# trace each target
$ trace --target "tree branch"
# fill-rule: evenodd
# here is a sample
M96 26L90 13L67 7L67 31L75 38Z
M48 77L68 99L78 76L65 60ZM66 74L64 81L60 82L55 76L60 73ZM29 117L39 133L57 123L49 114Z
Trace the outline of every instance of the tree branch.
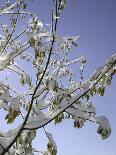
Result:
M26 128L23 129L27 130L32 130L41 128L45 126L52 121L59 115L63 112L64 112L74 104L81 98L85 96L90 90L90 89L96 85L103 77L113 66L111 66L105 71L104 72L91 86L85 91L84 90L82 94L81 92L81 96L80 94L79 97L75 100L71 102L73 103L69 103L64 109L59 109L53 117L51 115L51 119L47 122L46 122L42 125L38 127L34 128L28 128L30 129Z
M13 145L17 140L18 138L21 134L23 130L25 125L26 125L28 119L32 108L33 103L35 98L34 97L36 93L36 92L38 89L43 79L48 67L52 53L52 52L54 45L55 40L55 36L57 25L57 17L55 20L55 24L54 28L53 37L49 53L45 68L39 82L36 87L33 93L31 100L30 106L28 112L22 125L22 126L17 134L13 140L7 148L5 148L5 149L2 153L1 155L4 155L7 151L8 153L8 151ZM57 0L56 1L56 16L57 14Z

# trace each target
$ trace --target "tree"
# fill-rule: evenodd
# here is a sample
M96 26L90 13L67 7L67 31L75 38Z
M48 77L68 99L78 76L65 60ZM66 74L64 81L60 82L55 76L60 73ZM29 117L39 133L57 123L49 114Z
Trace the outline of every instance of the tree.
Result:
M109 122L107 118L103 116L96 116L96 110L91 100L92 97L97 94L100 96L104 95L106 87L110 85L113 76L116 72L116 54L112 55L108 60L103 67L98 67L88 80L84 81L83 78L83 70L87 59L83 56L75 60L70 61L68 57L68 52L70 55L71 48L73 45L76 49L78 46L78 36L64 36L62 37L57 34L57 24L61 14L66 4L66 0L53 0L53 8L51 20L51 24L47 26L42 23L38 17L32 13L27 11L26 10L28 2L21 0L16 0L13 4L8 0L2 5L0 12L1 19L0 56L0 68L1 74L7 77L4 81L0 81L0 110L6 112L5 122L6 120L8 124L14 123L16 118L22 118L22 123L17 128L7 131L9 132L0 131L0 154L2 155L7 154L20 155L24 154L29 155L39 152L40 154L40 150L32 148L32 142L36 136L37 129L43 128L48 139L48 142L46 151L41 151L42 155L53 155L57 154L57 147L50 132L46 131L45 126L53 121L57 124L63 121L63 119L67 119L72 118L74 121L74 127L81 128L87 120L99 124L97 131L101 136L103 140L107 138L111 135L111 130ZM80 78L79 82L74 79L75 75L71 69L71 64L80 63ZM16 76L16 80L17 84L16 88L23 87L24 92L21 93L12 88L12 82L9 75ZM18 33L18 24L23 23L25 24L25 29ZM4 18L6 18L8 24L5 23ZM25 23L29 18L30 18L29 22ZM28 65L31 70L31 72L27 67ZM9 74L5 73L9 72Z

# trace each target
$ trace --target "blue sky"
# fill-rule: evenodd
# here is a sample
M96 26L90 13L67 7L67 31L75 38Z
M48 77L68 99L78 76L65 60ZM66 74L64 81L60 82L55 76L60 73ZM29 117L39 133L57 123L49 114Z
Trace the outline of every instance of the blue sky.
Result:
M60 18L58 24L58 29L57 33L61 35L80 35L79 45L79 49L72 49L71 58L78 57L84 55L87 59L87 63L85 69L85 79L100 65L104 65L106 60L116 51L116 0L67 0L67 5ZM106 91L104 97L96 96L93 100L97 108L98 115L103 115L109 118L112 128L112 132L111 137L103 141L102 141L100 136L96 133L97 125L87 122L82 129L74 129L72 121L67 120L60 124L56 126L52 123L48 126L46 128L50 130L53 134L55 140L58 146L58 155L116 155L116 122L115 118L116 110L116 90L116 77L114 77L111 85ZM51 18L51 7L52 5L51 0L36 0L32 3L30 3L29 8L38 15L39 18L45 23L49 23ZM44 148L46 140L45 136L42 129L39 130L37 139L34 144L35 146L40 148ZM76 66L74 69L76 70Z

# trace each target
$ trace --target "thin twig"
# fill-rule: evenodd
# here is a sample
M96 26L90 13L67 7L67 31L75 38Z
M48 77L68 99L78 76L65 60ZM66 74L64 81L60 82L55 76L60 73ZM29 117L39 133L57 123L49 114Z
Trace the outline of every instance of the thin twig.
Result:
M24 33L25 33L27 29L26 29L23 31L17 36L8 43L11 43L18 38Z
M6 11L8 12L4 12L4 14L17 14L15 15L27 14L32 16L34 15L30 12L22 11L15 12L11 11Z

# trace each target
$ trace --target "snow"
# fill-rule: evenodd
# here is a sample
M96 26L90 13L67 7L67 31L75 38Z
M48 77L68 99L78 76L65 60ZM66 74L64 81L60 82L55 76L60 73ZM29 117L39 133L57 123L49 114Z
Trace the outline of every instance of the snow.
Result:
M85 91L89 89L91 85L91 82L89 81L84 82L82 85L79 86L83 88L83 91Z
M96 109L93 105L88 103L89 102L81 102L79 103L73 105L73 106L78 109L84 111L84 112L93 113L95 114L96 113Z
M88 117L87 118L87 113L85 113L85 112L75 108L68 108L66 111L70 114L76 117L85 119L85 121Z
M29 117L29 118L26 125L25 124L25 128L39 128L46 124L46 123L50 121L50 117L49 114L47 114L41 111L38 111L38 114L35 116L33 116Z
M43 101L39 102L41 101L37 102L39 101L36 102L37 106L33 106L33 108L36 112L36 110L41 110L45 109L49 107L51 103L50 101Z
M7 132L0 131L0 136L7 138L11 138L12 136L16 135L19 130L20 130L21 126L20 124L20 126L16 127L18 128L12 129Z

